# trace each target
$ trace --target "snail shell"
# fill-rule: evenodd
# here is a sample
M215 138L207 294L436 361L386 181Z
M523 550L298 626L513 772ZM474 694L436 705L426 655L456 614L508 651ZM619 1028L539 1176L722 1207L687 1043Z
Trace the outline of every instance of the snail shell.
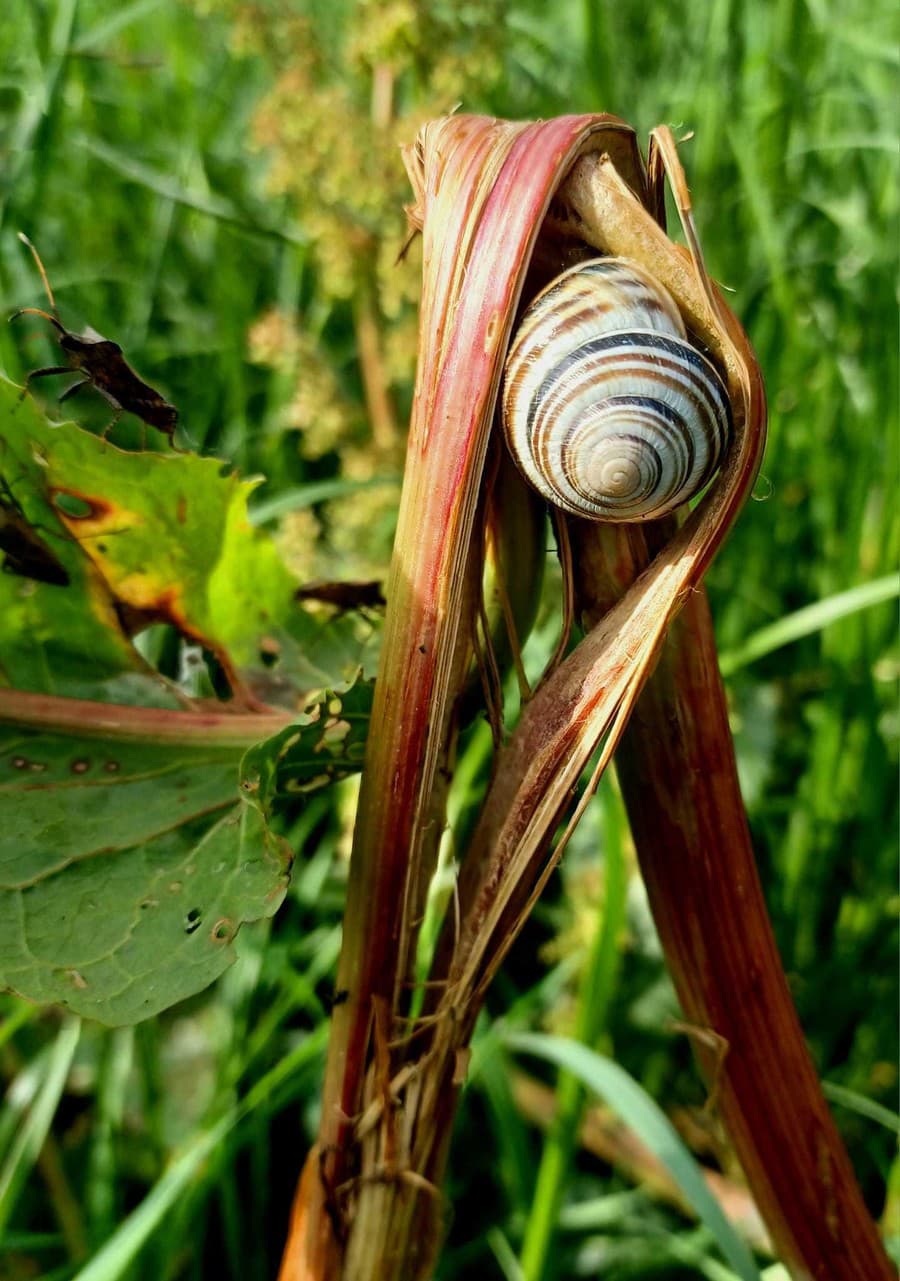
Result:
M688 500L706 484L717 467L731 436L730 404L722 380L710 361L688 341L679 310L668 292L637 264L625 259L601 258L582 263L557 277L524 312L507 359L503 395L503 422L508 445L522 472L547 500L571 514L611 521L638 521L658 518Z

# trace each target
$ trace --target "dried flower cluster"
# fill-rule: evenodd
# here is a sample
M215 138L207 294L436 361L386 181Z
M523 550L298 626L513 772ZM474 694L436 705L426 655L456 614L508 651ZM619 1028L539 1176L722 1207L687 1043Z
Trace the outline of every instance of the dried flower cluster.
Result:
M415 360L420 259L415 250L398 262L406 231L402 206L408 201L408 184L399 152L425 120L450 112L461 102L477 106L502 75L506 0L490 0L477 7L460 7L434 0L361 0L348 20L339 14L302 14L284 0L194 0L231 18L235 51L264 58L271 67L274 82L254 113L253 140L270 157L269 184L273 194L289 197L311 242L317 311L346 315L354 330L358 378L341 357L279 312L262 316L248 336L252 360L282 371L296 370L297 388L282 420L285 429L299 432L301 454L312 459L334 450L341 455L341 473L360 478L400 469ZM344 557L342 574L377 573L386 564L393 527L389 515L397 495L375 488L341 501L339 518L332 521L326 511L319 532L330 531L328 560ZM381 547L373 549L373 532L384 535ZM362 562L359 548L373 552Z

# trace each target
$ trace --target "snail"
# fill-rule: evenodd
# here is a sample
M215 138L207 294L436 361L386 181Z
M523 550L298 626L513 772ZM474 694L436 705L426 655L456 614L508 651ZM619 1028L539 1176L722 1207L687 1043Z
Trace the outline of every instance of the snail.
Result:
M731 436L730 404L721 378L708 358L688 340L683 320L670 294L645 269L626 259L600 258L581 263L556 278L525 310L507 357L503 394L503 426L511 453L527 479L550 502L572 514L605 521L642 521L661 517L699 492L716 470Z

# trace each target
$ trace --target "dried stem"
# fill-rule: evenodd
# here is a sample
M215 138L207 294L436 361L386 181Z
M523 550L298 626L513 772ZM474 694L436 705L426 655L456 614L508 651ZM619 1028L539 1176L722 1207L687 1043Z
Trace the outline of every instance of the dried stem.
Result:
M711 769L732 762L720 688L709 683L715 655L697 620L699 580L753 487L764 440L765 409L761 379L748 340L706 272L693 225L687 189L668 130L655 132L649 185L630 128L610 117L570 117L529 125L458 116L427 126L406 159L416 193L409 220L424 236L419 368L380 670L354 842L338 987L350 995L334 1012L318 1150L306 1161L281 1281L369 1281L386 1276L411 1281L429 1276L439 1243L443 1208L438 1194L470 1038L485 991L555 864L550 842L584 767L599 747L598 778L662 650L667 630L685 605L706 686L698 686L696 735ZM440 839L446 766L470 649L483 510L479 495L502 363L525 281L586 253L585 245L635 259L673 292L692 332L714 356L728 385L736 433L729 457L703 502L578 647L537 689L498 757L459 883L459 925L447 926L436 957L422 1026L406 1027L407 985L421 910ZM880 1279L884 1260L817 1088L773 950L754 960L720 936L716 949L722 972L707 986L700 962L707 933L719 930L708 866L697 878L691 939L680 939L666 901L658 904L663 939L669 938L688 1017L740 1047L740 1063L724 1070L722 1107L778 1243L798 1272L850 1281L849 1254L832 1245L837 1224ZM742 1081L774 1060L751 1044L763 1036L769 998L788 1046L777 1078L786 1100L800 1108L806 1129L792 1129L780 1100L780 1141L795 1142L797 1161L811 1162L803 1193L792 1198L779 1173L762 1170L785 1159L777 1144L749 1133L762 1126L769 1085ZM658 761L645 743L652 788L694 768L659 712L654 729L661 739ZM724 833L745 831L740 874L727 908L756 892L739 793L723 789ZM673 246L658 224L663 169L672 182L689 249ZM670 858L665 873L651 861L652 896L689 901L695 887ZM708 786L692 793L699 834L719 804ZM626 540L613 545L622 587L638 569ZM767 928L760 898L753 908L760 947ZM745 1030L738 1029L743 1001L756 1005ZM727 1020L720 1007L729 991L738 998ZM689 856L698 869L710 852L703 845ZM536 243L539 263L528 276Z
M885 1280L896 1275L886 1256L826 1104L806 1046L776 948L755 863L738 781L706 594L696 590L670 631L662 658L638 702L617 753L617 763L644 879L669 967L688 1023L703 1033L691 1039L755 1199L781 1257L795 1276L827 1281ZM575 521L580 604L590 619L602 617L629 578L649 557L644 532L615 533Z

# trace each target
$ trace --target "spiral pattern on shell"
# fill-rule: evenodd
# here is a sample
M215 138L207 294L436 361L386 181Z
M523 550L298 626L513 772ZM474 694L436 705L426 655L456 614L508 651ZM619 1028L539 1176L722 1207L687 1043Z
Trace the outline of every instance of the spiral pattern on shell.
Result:
M669 293L635 262L606 258L582 263L559 276L528 306L514 337L507 360L503 393L503 421L508 446L524 475L548 500L569 513L610 521L638 521L658 518L688 500L708 482L722 458L731 434L730 404L722 380L709 359L688 341L681 316Z

